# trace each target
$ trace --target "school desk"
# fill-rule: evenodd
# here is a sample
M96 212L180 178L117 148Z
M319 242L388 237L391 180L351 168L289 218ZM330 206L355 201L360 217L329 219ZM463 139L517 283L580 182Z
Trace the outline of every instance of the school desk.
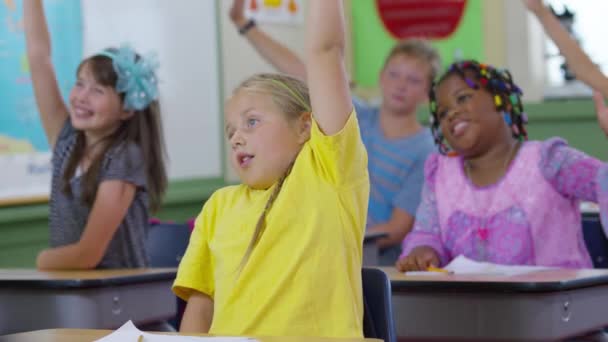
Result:
M177 273L175 268L163 269L136 269L44 272L35 270L13 269L0 269L0 335L17 332L51 328L77 328L110 329L117 328L130 319L137 323L156 322L170 318L176 314L176 300L170 289Z
M29 342L33 341L40 342L89 342L104 337L112 332L108 330L67 329L53 329L51 330L41 330L4 336L0 336L0 342ZM376 339L352 338L326 338L304 337L265 337L261 338L254 338L258 341L263 342L381 342ZM187 334L190 336L206 336L204 335ZM172 335L174 334L166 333Z
M375 233L366 232L364 237L363 250L363 266L378 266L379 249L377 246L376 241L381 238L388 236L388 234L383 232L373 232Z
M547 341L583 335L608 326L608 270L549 270L515 276L431 275L407 276L393 268L382 268L391 278L393 310L397 335L405 340L442 340L453 339L485 341L493 340L512 341L526 340Z

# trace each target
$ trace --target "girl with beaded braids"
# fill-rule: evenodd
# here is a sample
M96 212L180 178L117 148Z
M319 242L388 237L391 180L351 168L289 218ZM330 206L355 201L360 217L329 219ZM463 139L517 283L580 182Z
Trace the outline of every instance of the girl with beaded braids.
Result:
M103 51L82 61L77 71L77 80L69 95L69 104L63 103L50 56L51 44L41 0L24 1L24 15L27 53L36 101L49 144L53 149L52 162L53 167L49 215L51 248L38 253L37 268L46 269L134 268L148 266L145 244L150 209L158 209L167 183L164 161L164 146L158 100L158 92L155 71L157 64L153 59L140 57L128 46Z
M180 332L204 332L225 335L361 337L363 312L361 280L362 248L369 192L369 179L367 171L367 154L362 142L350 95L343 59L345 42L342 0L312 0L308 3L310 14L307 29L307 83L290 76L267 74L253 76L242 83L229 98L225 107L225 131L231 147L230 159L243 184L218 190L205 204L197 219L188 248L181 262L173 291L187 302Z
M455 63L450 66L449 72L444 75L439 81L439 84L445 78L454 73L460 75L463 80L473 89L484 88L492 94L496 110L502 113L504 120L511 129L513 137L520 141L527 140L527 132L524 126L527 122L527 118L526 114L523 110L523 105L521 99L522 92L520 88L513 83L512 77L509 71L505 69L497 69L487 65L481 64L475 61L466 61L461 63ZM430 94L431 128L435 143L442 154L449 154L451 149L445 144L445 140L440 128L440 119L437 110L437 103L436 94L434 90L437 85L433 84ZM465 71L476 73L477 84L473 81L465 76Z
M591 268L592 264L583 239L579 206L581 200L599 202L601 212L607 212L608 185L605 177L599 176L608 170L608 165L569 147L563 140L555 138L544 141L527 141L526 118L520 98L522 92L513 81L508 71L471 61L463 61L452 65L431 90L432 123L435 140L441 152L430 156L425 165L425 183L414 229L403 242L403 252L396 266L401 271L425 270L430 266L443 266L461 254L474 260L505 264L553 266L571 268Z

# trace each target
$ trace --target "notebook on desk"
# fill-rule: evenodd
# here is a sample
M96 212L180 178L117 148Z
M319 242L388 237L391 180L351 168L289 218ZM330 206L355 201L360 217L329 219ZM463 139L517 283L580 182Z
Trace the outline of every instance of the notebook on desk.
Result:
M129 321L112 333L96 341L97 342L255 342L255 339L243 337L203 337L185 336L173 335L153 334L140 331L131 321Z

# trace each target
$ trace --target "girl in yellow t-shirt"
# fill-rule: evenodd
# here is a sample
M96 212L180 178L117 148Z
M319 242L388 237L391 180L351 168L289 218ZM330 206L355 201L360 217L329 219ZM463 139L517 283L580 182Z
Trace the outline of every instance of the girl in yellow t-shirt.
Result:
M361 283L362 244L369 191L366 152L361 141L356 116L353 111L343 59L345 41L342 1L311 0L309 6L311 12L307 35L307 86L302 82L289 76L264 74L251 77L238 87L226 104L225 129L231 148L230 159L243 184L220 189L210 198L197 218L188 249L180 265L173 291L188 302L180 330L184 332L206 332L225 335L362 337L363 309Z

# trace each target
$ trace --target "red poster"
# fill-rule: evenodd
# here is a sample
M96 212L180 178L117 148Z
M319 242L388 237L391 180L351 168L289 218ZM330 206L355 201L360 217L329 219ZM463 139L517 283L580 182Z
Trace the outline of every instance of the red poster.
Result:
M376 0L378 11L383 23L386 28L395 38L400 39L415 37L421 37L437 39L449 37L456 30L463 15L466 4L466 0Z

